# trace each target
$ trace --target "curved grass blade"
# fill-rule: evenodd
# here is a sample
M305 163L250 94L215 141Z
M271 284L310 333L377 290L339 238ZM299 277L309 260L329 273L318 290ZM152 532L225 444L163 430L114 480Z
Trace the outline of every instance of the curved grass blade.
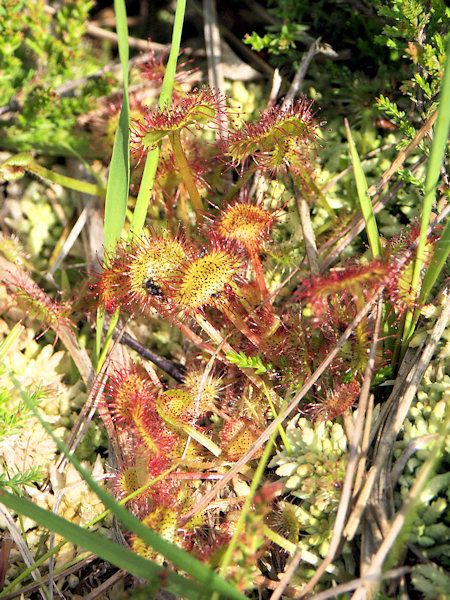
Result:
M39 567L50 558L56 555L59 550L71 540L64 539L51 549L37 559L34 564L23 571L0 592L0 598L1 598L14 588L22 581L29 576L33 569ZM120 505L124 505L130 500L139 496L147 489L151 487L159 481L163 479L179 466L179 463L175 463L172 467L155 478L123 498L118 502ZM111 511L108 509L82 525L83 529L87 530L93 525L104 519ZM55 570L55 574L59 571ZM74 562L69 564L75 564Z
M365 176L351 133L347 119L345 119L345 125L350 151L359 201L362 213L366 226L366 230L370 248L373 258L377 258L381 256L381 245L377 226L371 200L369 196L367 182Z
M105 249L110 250L114 247L120 236L125 220L128 199L129 181L129 117L128 80L128 62L129 58L128 33L125 4L124 0L114 0L119 53L123 78L123 90L122 103L117 130L115 136L109 172L105 205L104 236Z
M25 498L16 496L2 490L0 494L0 502L17 513L28 517L46 528L59 534L81 548L85 549L136 576L155 582L157 591L161 586L161 582L167 582L167 589L175 593L194 600L208 598L210 594L207 587L179 575L170 570L140 556L126 548L118 545L99 535L88 531L81 527L61 517L46 509L42 508Z
M163 80L159 102L159 108L170 105L174 82L176 70L177 61L180 49L182 31L186 4L186 0L177 0L173 29L171 49ZM134 235L139 235L143 228L148 209L150 192L152 188L158 164L160 150L159 146L148 152L136 204L131 223L131 230Z
M208 587L210 596L213 591L227 598L241 600L246 600L244 596L230 584L205 565L176 546L163 538L157 533L146 526L123 507L104 489L94 480L74 455L67 450L64 444L53 432L50 426L42 417L27 393L13 374L9 373L11 380L26 404L56 444L58 448L78 471L91 490L100 498L106 508L110 509L121 523L129 530L138 536L158 553L162 555L177 568L187 573L199 582ZM82 532L86 534L85 530L81 528ZM1 502L4 496L0 495Z
M419 240L411 283L411 289L414 291L418 289L421 272L424 263L426 242L432 207L435 202L437 185L439 180L441 167L447 147L450 124L450 65L450 37L447 46L446 60L440 93L439 111L435 126L425 180L425 193L423 203L421 219L421 226ZM433 284L437 277L450 250L447 227L445 227L446 235L436 251L435 256L428 269L429 274L425 277L419 297L420 304L425 302ZM413 313L408 311L405 315L405 322L402 343L405 348L414 331L415 324L419 315L419 309ZM436 252L438 256L436 261Z
M450 252L450 221L449 219L436 245L430 265L424 278L419 299L419 305L421 306L426 302L431 290L447 260Z
M129 142L129 125L130 117L128 91L128 62L129 58L128 31L125 4L124 0L114 0L119 53L123 78L123 90L122 103L117 130L115 136L109 171L105 203L104 234L104 245L106 253L112 251L119 239L125 222L128 198L130 171ZM94 361L98 371L101 367L101 340L105 313L98 309L96 323L95 357ZM107 342L103 351L105 355L110 342ZM114 317L118 320L118 314Z

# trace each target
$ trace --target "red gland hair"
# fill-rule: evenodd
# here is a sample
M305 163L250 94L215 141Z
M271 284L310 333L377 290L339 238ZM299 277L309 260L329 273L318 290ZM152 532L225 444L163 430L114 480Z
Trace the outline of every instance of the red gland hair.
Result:
M225 99L209 87L202 90L195 90L185 97L180 98L177 105L169 108L148 109L143 122L139 121L132 122L131 139L132 144L148 149L154 148L158 142L171 133L178 132L184 129L199 129L204 126L216 127L225 111Z
M230 132L226 145L224 149L231 157L232 164L236 167L239 163L243 167L248 158L252 157L258 167L273 172L290 168L302 170L308 169L312 151L316 148L318 140L318 124L313 115L311 108L312 102L308 102L303 98L294 103L289 104L286 108L272 107L260 114L259 120L249 124L245 123L240 130Z
M17 268L12 272L8 272L3 278L7 286L11 289L16 300L25 313L32 321L38 320L43 330L42 335L51 328L56 335L55 344L62 327L71 330L73 324L69 317L71 310L70 304L66 303L63 305L52 301L46 293L30 278L23 272Z
M154 234L149 237L143 236L134 240L132 247L126 256L127 266L125 272L129 285L128 297L131 304L142 310L161 303L169 292L168 283L179 271L181 264L190 253L190 249L184 239L178 236L174 237L167 233L160 236Z
M107 387L105 403L109 410L113 419L117 421L118 425L131 431L136 439L136 444L148 455L150 460L160 457L168 458L176 455L179 449L180 442L179 438L165 423L158 413L158 402L156 390L150 379L143 374L142 369L132 365L131 369L119 371L112 376ZM155 463L155 468L161 465Z
M184 262L181 275L174 281L172 299L174 305L187 312L199 312L208 306L220 308L228 304L227 297L232 290L232 285L236 280L238 273L241 268L241 258L233 252L229 246L215 243L209 253L188 262Z
M189 393L193 400L194 413L196 417L201 417L208 411L213 409L215 401L219 396L221 390L219 377L210 376L204 377L204 372L194 370L187 373L184 380L183 386Z
M97 293L99 302L104 302L107 309L112 311L119 306L139 311L144 313L153 308L159 310L164 307L166 296L171 293L167 283L179 273L180 265L194 252L182 236L172 235L167 231L160 235L153 233L149 236L136 237L127 243L119 244L114 258L108 260L97 285Z
M141 79L152 82L154 86L162 85L166 70L166 66L164 63L166 52L161 53L159 60L156 59L155 53L153 48L150 48L149 55L146 61L139 64ZM183 80L187 79L198 70L197 68L189 69L184 69L188 64L192 62L192 59L182 62L178 62L175 75L173 92L172 96L172 100L186 96L182 86ZM182 50L179 55L180 59L183 51Z
M193 404L193 399L190 393L181 389L177 389L173 390L167 390L161 394L158 399L157 406L159 415L173 427L178 427L191 418L191 408Z
M258 250L262 242L267 235L277 217L276 213L271 212L264 208L261 202L252 203L247 201L243 202L239 201L235 201L226 205L216 223L215 231L219 237L236 243L244 247L252 254Z
M307 290L301 295L307 299L313 318L319 318L325 315L336 297L339 296L339 304L343 305L351 301L355 301L359 311L362 306L376 291L381 285L385 284L392 270L386 263L380 260L374 260L367 264L350 265L336 268L332 270L325 276L319 275L304 283Z
M142 368L133 364L130 368L116 371L110 378L105 390L105 404L110 411L112 418L122 425L133 426L136 418L139 413L142 417L146 410L150 410L155 406L156 398L155 388L153 383L143 372Z
M165 206L167 211L171 212L174 205L178 202L180 198L187 198L188 192L184 180L177 166L172 149L168 141L164 140L161 148L157 171L155 177L152 189L149 193L154 201L162 202ZM207 149L204 145L200 146L192 137L182 136L182 143L187 162L196 186L201 196L205 196L209 186L204 177L204 176L211 168L212 159L208 154ZM137 193L138 188L133 190ZM142 174L140 173L139 182Z
M122 102L120 98L116 100L104 103L94 111L88 114L81 122L87 121L89 128L92 133L91 137L94 148L98 150L102 155L103 161L111 157L115 136L118 126ZM130 95L130 118L135 122L143 121L146 108L134 95Z
M341 414L343 414L348 408L352 406L359 396L360 386L356 380L352 382L339 384L332 390L327 390L325 399L310 407L310 411L313 415L313 419L319 421L332 420Z
M225 423L220 433L221 447L227 459L232 462L236 461L244 455L251 447L263 431L256 427L252 420L242 417L240 418L232 418ZM262 453L262 448L255 453L254 458L259 457Z
M111 256L112 257L105 257L102 273L98 274L93 274L96 280L92 287L92 294L95 298L97 305L107 312L114 313L119 307L121 298L127 293L126 282L124 275L121 269L121 261Z

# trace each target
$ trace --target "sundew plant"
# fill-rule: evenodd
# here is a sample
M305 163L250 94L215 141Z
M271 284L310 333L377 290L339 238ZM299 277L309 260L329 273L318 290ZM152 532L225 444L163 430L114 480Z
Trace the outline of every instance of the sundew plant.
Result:
M406 114L382 95L376 102L396 124L397 142L391 164L370 187L357 148L359 135L346 119L341 123L349 165L345 201L337 202L323 176L330 130L318 100L299 93L294 84L249 116L231 94L194 78L196 69L179 54L186 2L177 0L170 51L157 60L153 54L139 65L139 79L153 90L146 96L139 85L129 86L129 46L124 2L116 0L115 10L123 89L81 118L83 141L73 155L88 145L83 162L93 155L108 175L106 186L91 164L96 182L63 175L31 153L9 154L2 165L2 176L11 182L28 174L104 200L104 239L87 271L58 279L55 267L38 286L16 239L3 234L1 241L3 281L19 313L54 333L53 344L66 349L89 394L68 442L63 444L42 415L33 389L27 389L8 356L19 331L12 331L0 347L3 374L21 401L14 406L31 413L61 451L61 463L71 464L120 524L122 545L88 530L102 516L80 526L31 501L17 475L9 481L0 476L0 503L60 535L60 542L27 563L30 573L69 541L133 575L129 594L152 596L163 587L185 598L212 598L302 597L336 586L336 592L360 599L395 588L398 576L428 598L438 589L448 562L433 554L433 571L415 572L403 563L415 540L404 543L422 497L433 497L427 484L448 456L444 446L450 423L440 395L432 400L433 432L423 443L427 449L409 487L401 477L401 500L394 496L400 473L392 464L393 448L411 454L402 429L423 376L434 353L445 335L450 312L444 269L450 247L447 178L443 165L449 125L450 69L442 26L443 7L438 3L427 13L419 1L399 15L399 1L378 11L395 23L383 31L383 36L411 35L403 47L417 69L405 92L417 108L409 128ZM107 433L110 456L106 484L100 485L73 452L96 408L98 423ZM389 202L391 207L403 185L420 201L415 217L389 237L381 233L378 223ZM54 299L47 286L56 280L61 293L72 291L72 302ZM79 321L90 322L89 334L78 335ZM413 35L430 27L429 44ZM443 482L434 480L435 496L443 497ZM403 167L413 155L412 171ZM26 574L4 589L10 591ZM276 47L276 33L267 38ZM148 587L136 591L138 580Z

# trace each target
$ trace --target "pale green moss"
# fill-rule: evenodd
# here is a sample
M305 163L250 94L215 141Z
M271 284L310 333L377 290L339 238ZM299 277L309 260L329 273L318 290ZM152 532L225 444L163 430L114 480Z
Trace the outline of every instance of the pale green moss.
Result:
M296 509L301 545L311 551L317 551L320 556L325 556L328 548L345 473L347 458L347 440L342 426L336 422L325 421L320 423L313 423L297 416L288 425L286 433L291 449L291 455L284 449L274 457L269 466L276 467L276 474L282 478L286 489L293 496L302 500ZM293 532L287 532L288 537Z

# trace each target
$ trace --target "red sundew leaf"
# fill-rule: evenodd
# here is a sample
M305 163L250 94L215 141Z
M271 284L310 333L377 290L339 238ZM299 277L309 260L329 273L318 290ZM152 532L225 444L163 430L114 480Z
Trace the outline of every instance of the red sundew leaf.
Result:
M204 250L195 259L185 260L181 267L179 274L175 277L172 283L172 293L171 300L174 306L188 314L192 312L201 312L208 306L220 309L229 302L229 297L232 292L232 284L236 282L242 266L242 259L230 244L225 243L212 239L209 250Z
M58 332L63 328L71 329L74 325L69 316L71 312L71 307L69 303L61 304L52 300L38 285L22 272L15 271L15 273L9 272L4 279L6 284L12 288L14 297L18 304L32 321L37 320L43 329L42 335L47 332L50 328L55 332L56 336L55 344L58 337Z
M182 235L173 235L168 232L157 234L153 232L149 235L144 235L118 245L113 258L107 258L103 271L98 278L96 289L98 303L108 310L114 310L119 306L144 313L152 309L162 312L168 309L166 303L172 293L169 284L180 271L187 258L194 255L194 250Z
M122 426L134 426L136 417L140 414L143 419L146 412L150 412L156 415L156 403L157 391L155 385L144 373L142 367L131 364L130 369L122 369L117 371L110 376L108 383L105 387L105 395L104 404L110 412L113 419Z
M259 428L257 428L253 421L247 418L238 417L228 420L224 425L220 433L221 447L227 459L234 462L243 456L256 441L262 432ZM252 458L258 458L262 453L261 448Z
M144 121L132 121L131 142L136 148L152 149L168 134L185 129L199 129L206 126L213 128L218 128L226 110L225 99L220 94L209 88L195 90L185 97L180 98L177 105L169 108L148 109Z
M251 253L257 252L265 240L267 240L269 233L274 224L280 216L281 212L279 208L271 210L264 208L262 197L252 202L246 193L244 200L236 199L227 203L218 216L207 215L207 218L214 223L214 233L220 238L236 243L240 246L245 248Z
M153 48L151 46L149 58L138 65L140 72L141 78L145 80L150 81L156 85L162 85L166 70L166 66L164 62L167 52L162 52L159 59L157 59ZM182 62L177 63L172 100L177 99L186 95L182 88L183 79L185 80L194 73L198 71L198 68L186 69L187 65L193 62L193 59L189 59ZM181 57L183 51L181 51L178 57Z
M325 398L318 403L310 406L308 412L312 413L313 419L319 421L332 420L344 412L355 403L359 395L360 389L360 385L356 380L352 382L338 384L334 390L327 390Z
M111 158L115 135L118 125L122 102L121 96L118 98L103 104L94 112L89 113L81 122L88 124L89 129L92 133L91 137L92 141L92 149L105 161ZM146 108L135 96L130 95L130 117L135 122L143 121L146 110Z
M232 129L223 144L223 151L230 156L231 164L236 167L241 164L242 168L248 159L252 158L258 167L273 173L289 168L309 171L312 154L316 149L320 138L318 134L319 125L311 110L312 103L300 98L296 103L289 104L286 108L272 107L260 114L260 118L251 124L244 123L240 130Z
M339 305L348 306L349 311L353 311L355 304L361 309L361 303L367 301L380 286L384 285L395 270L387 263L381 260L375 260L365 264L352 264L336 268L324 275L319 275L305 282L306 289L300 296L305 299L310 307L314 318L319 318L325 315L335 299L339 298Z

